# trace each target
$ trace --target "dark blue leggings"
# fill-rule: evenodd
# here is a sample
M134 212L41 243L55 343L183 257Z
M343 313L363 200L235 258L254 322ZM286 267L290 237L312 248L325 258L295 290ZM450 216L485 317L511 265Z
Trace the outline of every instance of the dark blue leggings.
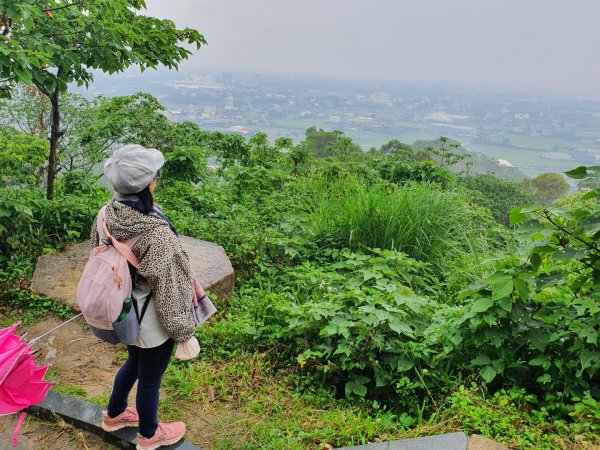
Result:
M149 438L153 436L158 426L157 416L159 401L159 391L162 377L168 366L175 342L170 339L158 347L150 348L142 348L128 345L128 359L118 372L115 378L113 389L108 407L108 413L110 417L115 417L123 412L128 404L128 396L136 380L138 381L136 401L136 406L139 416L139 433L144 437Z

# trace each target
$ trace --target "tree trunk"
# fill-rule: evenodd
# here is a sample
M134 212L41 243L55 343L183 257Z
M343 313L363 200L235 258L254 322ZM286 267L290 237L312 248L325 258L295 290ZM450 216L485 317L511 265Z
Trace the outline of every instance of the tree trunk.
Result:
M49 140L50 148L48 163L47 186L47 194L46 196L48 200L53 200L54 188L55 177L57 172L56 167L56 158L59 146L60 132L59 94L61 93L57 87L50 95L50 99L52 110L51 132Z

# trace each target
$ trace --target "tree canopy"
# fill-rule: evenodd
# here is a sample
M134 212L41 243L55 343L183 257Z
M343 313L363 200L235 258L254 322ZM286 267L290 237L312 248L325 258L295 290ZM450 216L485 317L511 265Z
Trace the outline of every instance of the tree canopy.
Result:
M3 82L16 81L34 84L47 93L54 91L57 87L62 91L66 91L68 83L89 84L93 79L92 69L98 69L112 74L123 70L132 65L137 65L143 70L163 65L169 68L174 68L192 53L182 43L194 44L197 48L206 43L205 39L198 31L188 28L178 30L172 21L138 14L147 7L144 0L113 0L109 2L101 0L22 0L18 2L11 0L0 0L0 39L3 44L0 48L0 78Z
M9 95L14 82L33 84L49 99L52 108L47 176L47 199L53 198L54 182L57 171L56 162L60 139L64 132L60 125L60 94L66 92L68 84L88 85L93 79L93 69L109 73L120 72L133 65L137 65L142 71L148 68L156 68L161 65L174 69L192 53L184 44L194 45L199 48L206 43L205 38L197 31L191 28L177 29L173 21L146 16L139 13L146 8L145 0L113 0L109 2L101 0L24 0L17 3L12 0L0 0L0 94Z

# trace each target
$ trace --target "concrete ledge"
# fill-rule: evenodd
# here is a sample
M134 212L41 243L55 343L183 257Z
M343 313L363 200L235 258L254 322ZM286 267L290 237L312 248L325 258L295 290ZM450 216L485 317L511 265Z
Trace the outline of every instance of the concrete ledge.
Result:
M463 432L452 433L418 438L409 439L387 442L341 448L340 450L467 450L468 438Z
M336 450L511 450L504 445L483 437L477 435L473 435L469 437L463 432L455 432L446 434L394 441L341 448Z
M41 417L51 420L55 420L55 415L58 415L66 421L78 427L101 437L104 441L121 449L130 450L135 450L136 446L136 438L137 428L125 428L112 433L108 433L101 428L100 424L102 420L102 407L83 400L50 391L43 402L39 405L31 406L29 410ZM162 447L166 450L203 450L200 448L184 439L173 445Z

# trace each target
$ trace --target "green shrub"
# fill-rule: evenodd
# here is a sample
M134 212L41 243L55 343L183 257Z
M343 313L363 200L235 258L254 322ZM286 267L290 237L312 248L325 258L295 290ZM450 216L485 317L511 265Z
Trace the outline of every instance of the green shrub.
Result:
M187 146L185 147L176 147L165 154L165 163L162 170L165 178L170 178L176 180L196 183L207 178L208 174L207 160L205 150L198 146Z
M523 222L519 231L529 236L529 246L524 251L518 264L508 259L502 269L464 290L462 296L464 308L456 319L446 318L450 331L440 339L453 342L456 346L448 345L443 356L454 360L457 370L472 371L478 366L481 379L492 386L519 386L547 401L556 414L563 415L562 406L588 394L593 399L600 399L600 354L598 338L600 327L600 297L597 291L600 256L600 250L596 244L598 238L600 218L595 209L585 207L568 211L543 209L513 212L512 218L515 223Z
M471 191L474 203L490 210L494 218L497 222L507 226L509 225L510 211L515 208L535 204L536 200L533 195L523 189L515 183L499 179L494 176L495 175L477 175L460 178L460 184Z
M15 130L10 128L0 128L0 188L11 187L39 187L44 177L44 166L46 162L48 147L48 141Z
M441 167L434 161L423 161L419 162L403 160L399 160L394 157L389 157L384 159L376 161L374 164L383 179L398 184L404 184L411 181L422 183L434 183L446 188L450 188L456 185L456 177L449 169Z
M430 358L430 351L420 346L421 336L430 323L429 318L438 305L423 294L435 294L435 280L429 273L427 265L392 250L373 250L366 253L331 250L317 262L306 262L293 268L288 268L273 278L260 277L254 280L254 286L246 286L237 294L224 319L212 328L204 331L203 339L220 342L227 352L242 351L267 351L272 359L288 365L291 358L295 359L302 371L316 373L321 381L339 387L341 396L356 397L376 397L402 399L403 404L418 405L425 388L419 376L421 361Z
M46 200L42 190L0 190L0 270L2 274L2 282L18 283L20 278L25 278L32 274L36 259L43 253L61 249L65 246L88 238L95 215L106 198L88 198L77 195L63 197L54 201Z

